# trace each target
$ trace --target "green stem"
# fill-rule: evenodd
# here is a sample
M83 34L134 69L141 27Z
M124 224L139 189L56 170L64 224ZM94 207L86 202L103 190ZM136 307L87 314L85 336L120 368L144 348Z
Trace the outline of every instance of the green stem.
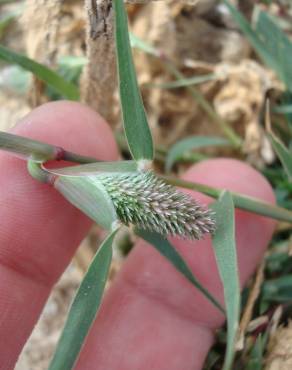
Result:
M82 164L95 163L100 161L95 158L91 157L89 157L81 155L68 151L64 150L63 153L61 160L76 163Z
M292 212L288 210L262 201L258 199L243 195L235 192L231 192L235 207L261 215L275 219L281 221L292 222ZM163 179L168 183L172 185L193 190L195 190L212 197L218 199L220 195L224 189L220 189L208 186L203 184L185 181L183 180L171 177L159 176Z
M28 160L27 165L28 171L32 177L39 181L40 182L52 185L54 183L56 176L48 172L40 166L43 166L39 163L37 163L32 160Z
M35 140L9 133L0 131L0 150L7 151L23 157L29 160L31 159L37 162L43 163L47 161L56 160L62 160L82 164L99 162L94 158L81 155L67 151L60 147L55 146Z

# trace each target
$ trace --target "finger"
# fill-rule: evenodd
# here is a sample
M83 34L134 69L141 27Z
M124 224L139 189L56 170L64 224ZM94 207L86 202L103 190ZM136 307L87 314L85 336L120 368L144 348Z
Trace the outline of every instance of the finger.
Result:
M203 295L197 290L149 245L140 241L130 254L118 276L107 294L79 361L77 369L84 370L114 369L125 370L199 370L203 364L206 355L213 341L213 333L224 321L222 314L207 301ZM203 162L195 166L185 175L186 179L236 191L274 203L274 197L271 187L261 175L249 166L239 161L218 159ZM241 283L243 284L254 270L261 257L272 235L274 224L272 220L236 209L236 235ZM223 294L210 239L197 242L188 242L180 240L172 241L184 257L201 283L207 288L222 302ZM207 202L207 197L191 192L197 198Z
M55 190L37 182L28 175L26 168L26 163L3 152L0 152L0 205L0 333L0 370L12 369L18 354L36 321L53 284L60 275L70 260L76 248L86 233L90 225L90 221L58 194ZM22 120L13 131L14 133L51 143L82 154L108 160L114 160L117 156L117 151L113 137L109 128L103 120L94 112L80 104L69 102L48 103L38 108Z

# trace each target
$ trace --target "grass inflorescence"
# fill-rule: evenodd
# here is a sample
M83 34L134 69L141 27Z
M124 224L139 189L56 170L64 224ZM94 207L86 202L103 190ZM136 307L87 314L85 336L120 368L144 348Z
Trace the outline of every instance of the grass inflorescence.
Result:
M165 236L170 235L193 239L201 239L204 233L213 233L215 229L215 223L212 217L211 211L196 203L193 198L179 191L174 187L165 183L165 182L154 175L150 170L146 172L113 174L105 174L98 176L98 180L103 184L110 196L113 202L120 220L126 225L133 224L138 227L144 229L157 232Z

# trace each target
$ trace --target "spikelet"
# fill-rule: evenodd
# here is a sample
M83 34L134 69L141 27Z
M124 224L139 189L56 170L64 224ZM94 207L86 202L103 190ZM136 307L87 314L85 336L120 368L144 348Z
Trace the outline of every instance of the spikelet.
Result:
M118 216L123 223L127 225L132 224L142 229L157 232L165 236L170 235L191 239L201 239L204 233L213 233L215 229L215 224L210 211L197 204L191 197L179 191L174 187L165 183L151 172L144 172L113 174L102 174L97 177L107 191L113 202Z

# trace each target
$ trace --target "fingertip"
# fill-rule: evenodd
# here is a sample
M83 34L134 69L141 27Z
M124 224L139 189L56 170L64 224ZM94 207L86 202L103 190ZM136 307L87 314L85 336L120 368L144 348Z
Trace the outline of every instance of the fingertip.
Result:
M58 101L44 104L38 107L27 115L17 124L13 130L14 133L32 138L37 140L44 141L50 144L63 147L68 150L77 152L79 154L96 157L100 160L115 160L118 156L118 151L114 137L110 127L102 117L96 112L81 103L69 101Z
M248 164L239 160L226 158L217 158L203 161L193 166L184 174L183 179L208 185L222 189L226 189L226 184L228 184L228 190L244 194L252 197L257 198L269 203L276 204L275 195L272 187L264 176L259 172Z

